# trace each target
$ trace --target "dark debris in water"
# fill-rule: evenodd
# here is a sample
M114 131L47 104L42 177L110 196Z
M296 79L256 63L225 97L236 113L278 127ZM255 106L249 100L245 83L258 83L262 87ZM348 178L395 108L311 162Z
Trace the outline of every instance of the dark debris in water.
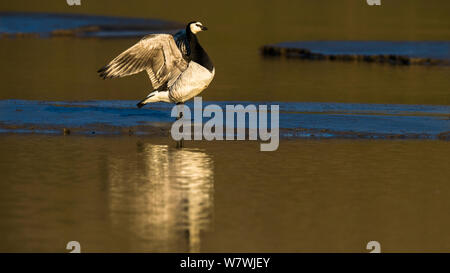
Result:
M135 18L73 14L43 13L2 12L0 14L0 38L7 38L30 37L34 38L59 37L66 37L89 38L89 37L102 38L139 37L150 33L167 32L171 33L185 27L181 23L157 19Z
M302 42L287 42L263 46L260 51L263 56L270 57L280 57L310 60L324 60L333 61L356 62L379 63L397 65L450 65L450 41L341 41L304 41Z
M283 138L296 138L319 139L331 139L335 138L340 139L385 139L389 140L402 139L429 139L450 140L450 131L446 132L440 133L436 135L425 133L401 133L393 134L387 133L365 132L343 131L342 132L325 129L318 129L298 128L296 129L281 129L280 133Z

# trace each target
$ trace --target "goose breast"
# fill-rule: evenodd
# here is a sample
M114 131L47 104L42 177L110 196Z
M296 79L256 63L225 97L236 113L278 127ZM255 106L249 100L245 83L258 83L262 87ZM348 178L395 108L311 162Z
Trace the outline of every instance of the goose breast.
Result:
M210 71L196 62L190 61L188 67L169 88L169 95L171 99L175 102L184 102L192 98L200 93L208 87L214 77L215 73L215 69Z

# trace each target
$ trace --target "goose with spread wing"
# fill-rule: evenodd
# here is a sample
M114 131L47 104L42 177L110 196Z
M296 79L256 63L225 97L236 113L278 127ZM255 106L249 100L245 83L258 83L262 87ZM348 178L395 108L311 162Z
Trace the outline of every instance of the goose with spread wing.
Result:
M98 71L100 77L104 79L128 76L146 71L151 81L151 93L136 105L140 108L146 104L154 102L182 103L196 96L206 89L211 82L215 74L215 69L208 55L198 41L197 33L208 29L199 22L190 22L185 29L177 33L173 36L169 34L153 34L146 36L136 44L125 51L115 58L109 63Z

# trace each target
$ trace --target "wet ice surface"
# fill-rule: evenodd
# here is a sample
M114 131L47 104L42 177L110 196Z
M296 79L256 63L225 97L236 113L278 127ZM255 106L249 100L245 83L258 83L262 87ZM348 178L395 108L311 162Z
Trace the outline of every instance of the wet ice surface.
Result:
M366 104L336 103L319 103L273 102L260 105L272 105L276 104L280 106L279 126L282 137L307 138L413 138L448 139L450 128L450 106L424 105ZM96 101L74 102L58 102L15 100L1 100L0 105L0 132L7 133L61 133L65 127L76 133L120 134L125 133L150 134L161 133L166 134L175 118L171 116L172 104L156 103L141 109L136 108L136 101ZM259 104L256 102L203 102L203 107L213 104L219 105L223 110L229 105L240 105ZM193 112L199 109L194 109L193 102L186 103ZM210 119L204 117L204 122Z
M129 37L142 36L151 32L155 32L171 30L174 31L183 27L183 25L178 23L169 21L156 19L134 18L107 16L99 16L75 14L34 13L1 12L0 15L0 33L13 34L37 34L41 37L48 37L59 33L54 31L66 30L65 35L72 34L75 36L104 38L109 37Z

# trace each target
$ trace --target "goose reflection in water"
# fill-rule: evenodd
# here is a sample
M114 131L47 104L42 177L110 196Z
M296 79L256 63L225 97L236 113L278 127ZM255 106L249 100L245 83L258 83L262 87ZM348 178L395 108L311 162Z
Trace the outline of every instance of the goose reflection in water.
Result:
M179 251L200 252L200 233L207 230L211 222L213 211L213 162L211 157L201 149L177 149L164 145L157 145L142 143L137 143L137 158L131 162L121 158L109 159L110 165L110 217L113 225L118 225L135 235L129 239L132 251L156 251L160 252L169 251Z

